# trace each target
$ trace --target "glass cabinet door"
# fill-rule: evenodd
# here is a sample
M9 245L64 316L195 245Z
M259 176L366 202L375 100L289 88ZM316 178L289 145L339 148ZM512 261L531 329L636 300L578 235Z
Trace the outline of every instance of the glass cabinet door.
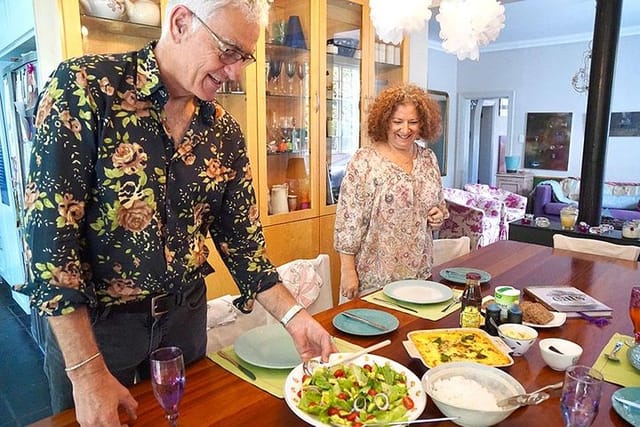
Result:
M267 203L267 211L269 218L297 211L308 211L313 208L312 167L310 133L310 47L311 13L310 2L297 0L275 0L271 6L269 23L266 30L264 76L265 82L266 144L258 149L266 151L266 186L261 184L262 190L268 192Z
M403 66L404 54L403 56L404 42L397 45L383 42L376 38L374 46L374 55L375 65L374 69L375 87L375 91L374 96L376 96L384 89L392 85L406 80L405 71Z
M71 32L78 29L73 24L75 20L72 16L72 11L65 8L65 32L69 32L67 39L68 56L90 53L104 53L121 52L141 48L150 40L159 38L162 13L166 0L124 0L120 1L110 0L77 0L79 4L79 33L74 36Z
M355 2L344 0L327 0L326 43L326 67L325 84L326 122L325 133L326 155L326 176L325 205L336 204L347 163L361 144L361 106L363 74L362 69L362 35L363 6Z

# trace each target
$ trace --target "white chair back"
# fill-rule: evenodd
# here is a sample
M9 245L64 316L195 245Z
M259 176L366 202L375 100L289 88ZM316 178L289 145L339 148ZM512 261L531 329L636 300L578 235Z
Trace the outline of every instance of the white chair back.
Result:
M331 281L330 260L328 254L320 254L316 259L297 259L276 268L284 284L291 292L298 302L305 307L309 313L314 314L329 308L333 306ZM207 323L208 331L207 353L216 351L234 343L237 338L245 332L253 328L278 321L261 305L256 302L253 311L249 315L239 312L231 303L239 295L228 295L208 301L208 319Z
M560 234L553 234L553 242L554 248L610 257L619 259L636 261L640 255L640 247L631 245L620 245L595 239L570 237Z
M466 254L470 252L470 245L471 239L467 236L463 236L458 238L454 238L434 239L433 244L433 265L436 266L458 257Z

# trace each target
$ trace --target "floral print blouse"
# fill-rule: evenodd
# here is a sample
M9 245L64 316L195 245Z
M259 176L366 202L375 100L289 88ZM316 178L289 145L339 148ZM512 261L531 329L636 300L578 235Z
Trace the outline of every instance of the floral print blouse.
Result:
M436 156L431 149L418 146L417 156L414 160L412 173L407 173L400 167L377 152L373 145L358 150L349 163L341 185L336 215L334 241L335 249L339 252L355 255L356 270L359 275L359 292L382 287L392 281L415 278L426 279L430 277L433 260L433 250L432 231L427 222L428 210L438 205L447 214L446 205L443 197L441 178Z
M244 311L251 311L256 293L271 287L279 280L276 270L266 257L264 239L258 213L245 141L237 122L217 103L198 100L195 113L181 142L174 145L163 125L163 109L169 95L161 80L152 42L139 51L115 55L91 55L65 61L51 76L38 104L35 137L26 194L26 229L27 255L31 266L29 283L20 290L31 296L32 305L45 315L67 314L82 304L106 306L141 300L150 295L172 292L203 284L203 278L213 270L206 261L208 254L204 239L210 234L241 291L241 296L234 304Z

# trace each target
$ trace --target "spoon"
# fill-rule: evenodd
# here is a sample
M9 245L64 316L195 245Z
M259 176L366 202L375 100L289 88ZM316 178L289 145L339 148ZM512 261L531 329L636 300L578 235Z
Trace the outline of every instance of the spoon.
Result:
M564 353L562 352L558 349L552 345L548 347L548 349L556 353L563 355Z
M545 386L541 388L530 393L513 396L502 400L496 403L498 406L505 407L515 406L536 405L542 402L551 396L543 391L561 388L563 385L563 381L557 383Z
M345 357L332 363L328 364L324 364L316 359L311 359L307 361L303 362L302 367L304 373L311 376L313 372L317 367L322 366L330 367L339 364L345 364L361 356L377 350L390 344L392 342L388 339L368 347L362 349L356 352L349 354Z
M616 361L620 361L616 354L623 346L624 345L622 341L617 341L613 349L609 353L605 354L608 360Z

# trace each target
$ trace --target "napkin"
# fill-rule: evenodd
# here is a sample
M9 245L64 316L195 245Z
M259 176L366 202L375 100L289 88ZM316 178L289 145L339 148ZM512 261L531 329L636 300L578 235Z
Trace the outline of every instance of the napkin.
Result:
M396 301L384 295L383 290L381 290L365 296L362 299L371 303L396 310L429 320L436 321L456 311L460 308L460 303L455 303L443 312L442 310L450 304L451 299L441 303L429 304L418 304L403 302L399 302L402 306L409 307L417 311L416 312L394 305ZM459 298L463 294L461 290L453 289L453 298ZM390 302L388 303L379 300L385 300Z
M222 349L222 351L252 371L256 376L256 380L252 381L237 368L214 352L208 354L208 358L212 360L226 370L232 373L242 379L279 398L283 398L284 386L291 369L278 369L264 368L252 365L239 358L233 350L233 345ZM354 352L363 348L339 338L334 338L337 346L340 352Z
M224 296L207 301L207 328L209 329L228 324L234 322L237 317L237 309L234 307L232 302L234 298L230 295L224 295Z
M601 352L592 367L602 373L605 380L611 383L617 384L626 387L636 387L640 386L640 377L637 370L632 366L628 360L627 355L628 346L624 345L617 355L620 360L619 362L611 361L606 358L605 354L611 351L617 341L633 342L633 337L615 333Z

